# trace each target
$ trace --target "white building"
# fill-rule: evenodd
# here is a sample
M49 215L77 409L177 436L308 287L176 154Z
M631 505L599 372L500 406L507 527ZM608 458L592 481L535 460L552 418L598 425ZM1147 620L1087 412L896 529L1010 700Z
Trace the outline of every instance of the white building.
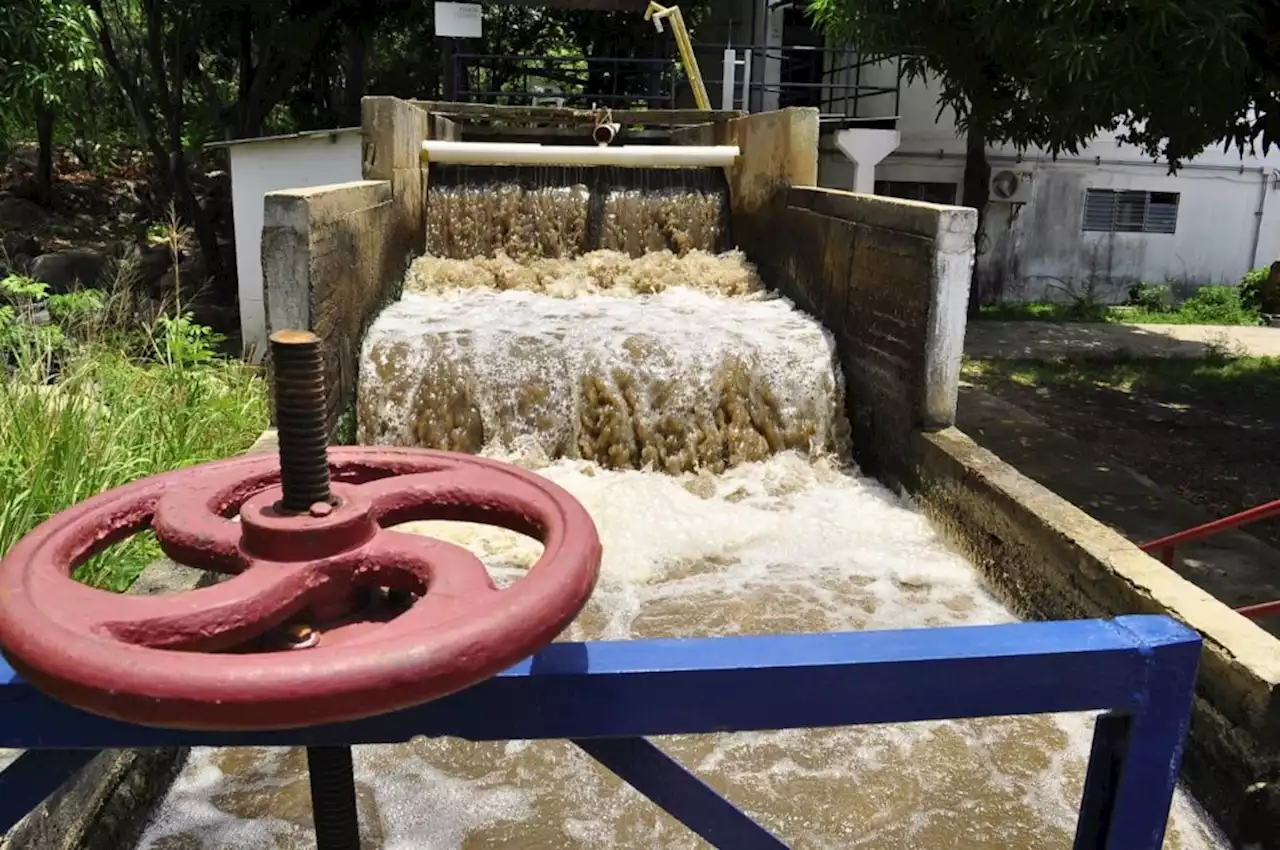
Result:
M1245 272L1280 258L1280 149L1259 157L1214 148L1187 162L1175 176L1164 163L1154 163L1139 150L1104 136L1096 139L1077 155L1061 155L1056 161L1037 150L1020 153L1006 146L988 149L993 185L978 262L986 294L1010 300L1064 299L1089 295L1102 300L1122 300L1130 283L1141 281L1187 288L1206 283L1237 283ZM959 202L966 148L949 109L937 120L936 86L921 81L903 85L897 122L898 145L873 168L876 193L943 202ZM834 145L822 157L820 180L825 186L853 188L856 166ZM853 129L845 138L846 146L874 133Z
M985 296L1013 300L1066 299L1090 293L1100 300L1122 300L1130 283L1142 281L1187 289L1207 283L1237 283L1245 271L1280 260L1280 149L1259 158L1215 148L1186 163L1175 177L1136 148L1122 146L1104 135L1074 156L1047 157L1042 151L995 147L987 151L994 184L977 262ZM825 130L819 180L823 186L959 204L966 149L950 109L938 116L937 81L901 81L897 61L865 61L853 50L834 46L812 30L800 0L711 0L711 13L696 33L701 44L755 45L733 52L737 63L727 72L715 48L705 47L698 56L716 105L761 110L790 105L815 105L822 110ZM861 174L846 152L856 154L864 163Z
M1089 291L1100 300L1123 299L1131 282L1183 284L1238 283L1244 272L1280 258L1280 150L1261 157L1240 155L1238 151L1210 150L1190 161L1172 178L1165 164L1152 163L1138 148L1121 146L1109 137L1100 137L1077 155L1051 158L1041 152L994 146L987 151L993 179L1008 195L993 190L977 262L985 296L1024 301L1081 296ZM950 109L938 116L937 82L900 82L898 62L865 60L814 32L801 0L710 0L710 12L695 34L702 45L739 44L732 73L725 73L716 48L704 47L698 57L716 105L758 110L790 105L819 106L825 127L819 182L828 187L959 204L966 149ZM862 174L841 148L862 157Z

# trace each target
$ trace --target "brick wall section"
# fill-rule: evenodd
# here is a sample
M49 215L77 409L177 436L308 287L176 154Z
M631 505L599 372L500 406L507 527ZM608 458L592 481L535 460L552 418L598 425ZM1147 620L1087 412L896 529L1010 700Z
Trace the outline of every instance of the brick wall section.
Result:
M912 437L916 470L909 487L935 527L965 554L1004 601L1022 616L1033 620L1108 617L1126 613L1166 614L1184 622L1205 637L1193 717L1182 772L1195 796L1239 845L1280 849L1280 790L1274 781L1280 771L1280 652L1275 638L1141 551L1120 535L1009 466L953 428Z
M855 459L867 470L891 482L902 482L907 474L911 435L914 430L943 428L953 425L976 221L974 211L812 188L791 188L773 248L762 258L769 278L804 309L820 319L838 340Z

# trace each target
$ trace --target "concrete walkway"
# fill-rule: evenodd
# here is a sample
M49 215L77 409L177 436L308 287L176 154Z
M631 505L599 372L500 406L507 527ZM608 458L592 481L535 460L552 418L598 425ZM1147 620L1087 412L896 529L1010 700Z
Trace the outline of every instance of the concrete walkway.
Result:
M1060 323L1036 321L1018 321L1006 322L974 320L966 328L965 356L978 359L1002 358L1047 359L1060 357L1109 358L1120 354L1145 358L1168 357L1201 358L1212 352L1236 356L1280 356L1280 328L1203 325L1133 325L1102 323Z
M1058 431L1026 411L970 386L961 386L957 426L978 443L1026 475L1081 508L1132 541L1139 544L1216 518L1092 446ZM1233 530L1204 542L1178 548L1176 572L1232 607L1280 598L1280 553L1247 533ZM1280 636L1280 616L1258 621L1262 627Z

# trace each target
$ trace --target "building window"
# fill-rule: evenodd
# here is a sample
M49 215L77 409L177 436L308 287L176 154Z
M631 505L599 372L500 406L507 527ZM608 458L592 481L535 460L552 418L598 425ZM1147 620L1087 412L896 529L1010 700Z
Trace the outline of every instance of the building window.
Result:
M1123 191L1104 189L1086 189L1082 230L1086 232L1117 232L1173 234L1176 228L1179 200L1179 193L1138 191Z
M957 183L906 181L875 181L874 191L877 195L946 205L956 204Z

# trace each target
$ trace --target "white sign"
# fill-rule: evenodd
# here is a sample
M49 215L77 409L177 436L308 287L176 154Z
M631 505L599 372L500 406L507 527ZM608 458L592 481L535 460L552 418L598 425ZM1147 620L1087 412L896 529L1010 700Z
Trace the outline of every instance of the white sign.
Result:
M442 37L465 38L480 38L482 34L482 12L480 3L435 2L434 9L435 34Z

